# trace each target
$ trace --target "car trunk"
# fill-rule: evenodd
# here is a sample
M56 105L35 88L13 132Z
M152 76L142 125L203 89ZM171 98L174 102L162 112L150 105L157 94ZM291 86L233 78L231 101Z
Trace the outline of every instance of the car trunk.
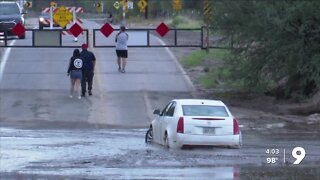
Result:
M198 116L184 116L184 133L186 134L199 135L206 135L210 136L221 135L232 135L233 133L233 117L218 117Z

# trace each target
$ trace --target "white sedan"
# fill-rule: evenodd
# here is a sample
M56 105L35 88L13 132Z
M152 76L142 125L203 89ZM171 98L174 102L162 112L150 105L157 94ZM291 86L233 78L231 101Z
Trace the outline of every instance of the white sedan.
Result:
M228 146L236 148L240 148L242 144L242 137L238 122L223 102L219 100L186 99L175 99L165 106L164 110L157 109L152 112L158 116L151 122L150 127L146 135L146 142L154 142L165 146L166 147L177 147L181 148L186 145L220 146Z

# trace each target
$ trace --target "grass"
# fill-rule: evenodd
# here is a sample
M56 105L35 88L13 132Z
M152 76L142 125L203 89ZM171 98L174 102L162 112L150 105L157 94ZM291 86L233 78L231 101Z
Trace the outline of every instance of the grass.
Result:
M203 22L195 19L191 19L187 17L180 15L176 16L169 22L170 27L175 28L200 28L203 24Z
M217 60L224 60L229 55L229 51L228 50L220 49L211 49L208 54L206 51L202 50L195 51L190 54L182 59L182 63L184 67L189 68L190 68L202 65L202 64L204 61L204 59Z
M225 60L230 55L230 51L226 49L211 49L210 52L211 55L212 53L212 57L215 59L221 60Z
M190 68L201 65L201 64L203 60L206 56L206 54L201 51L195 51L193 52L189 55L184 57L182 61L183 66L187 68Z
M177 27L178 28L200 28L202 26L202 22L201 22L197 20L187 19L185 23L178 24Z
M181 62L184 67L188 69L195 67L199 67L197 66L203 67L204 72L198 77L196 79L197 83L198 83L205 88L214 88L218 86L217 82L224 81L229 76L230 76L231 71L223 67L214 67L213 64L210 68L208 61L223 61L228 57L230 53L229 50L223 49L211 49L208 54L206 51L202 50L195 51L184 57Z
M216 76L212 73L207 73L203 75L198 78L198 82L204 87L209 89L212 88L216 87L216 83L215 82Z

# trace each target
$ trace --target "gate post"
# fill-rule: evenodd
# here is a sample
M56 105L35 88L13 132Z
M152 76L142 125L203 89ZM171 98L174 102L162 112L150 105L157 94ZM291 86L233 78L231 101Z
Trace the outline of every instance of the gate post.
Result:
M4 33L4 44L6 48L8 46L7 42L8 38L7 40L8 36L7 38L8 31L7 33L8 30L5 30Z
M209 27L210 26L206 25L206 32L207 30L206 37L206 52L209 53L209 47L210 49L209 40Z

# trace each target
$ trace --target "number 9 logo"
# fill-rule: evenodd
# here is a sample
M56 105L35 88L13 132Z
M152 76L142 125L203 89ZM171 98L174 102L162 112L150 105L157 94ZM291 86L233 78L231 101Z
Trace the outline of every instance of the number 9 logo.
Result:
M297 160L292 164L300 164L300 163L305 157L306 153L304 148L300 147L295 147L292 151L292 156ZM299 154L297 153L300 152Z

